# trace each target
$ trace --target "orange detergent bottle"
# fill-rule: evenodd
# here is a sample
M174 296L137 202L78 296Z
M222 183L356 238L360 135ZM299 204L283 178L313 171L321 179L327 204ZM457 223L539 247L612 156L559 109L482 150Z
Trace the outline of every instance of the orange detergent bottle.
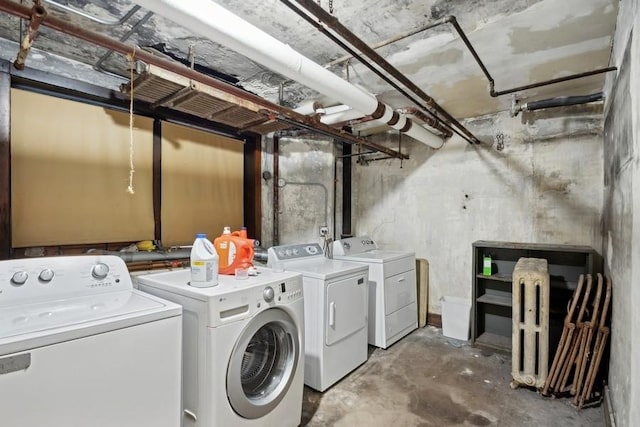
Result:
M253 266L252 261L253 261L255 240L247 237L246 227L242 227L240 231L231 232L229 227L224 227L223 234L214 240L214 246L219 257L219 273L226 275L235 275L235 268L248 268Z

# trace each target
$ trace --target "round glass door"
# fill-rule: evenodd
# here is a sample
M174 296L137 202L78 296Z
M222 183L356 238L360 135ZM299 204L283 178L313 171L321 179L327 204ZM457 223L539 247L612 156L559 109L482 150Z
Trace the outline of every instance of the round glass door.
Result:
M232 407L242 417L252 419L261 417L273 410L287 393L300 359L300 344L298 338L298 331L292 318L283 310L275 308L264 311L252 319L242 332L233 350L227 371L227 394Z

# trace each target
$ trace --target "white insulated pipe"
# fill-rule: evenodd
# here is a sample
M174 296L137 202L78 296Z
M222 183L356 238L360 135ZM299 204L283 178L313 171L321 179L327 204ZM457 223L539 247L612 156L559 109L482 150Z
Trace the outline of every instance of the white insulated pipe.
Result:
M319 115L321 123L331 125L364 117L366 115L359 112L344 104L328 107L324 107L317 102L305 102L293 110L299 114L310 115L315 114Z
M320 117L320 121L325 124L330 125L347 121L361 118L365 116L365 115L358 111L351 108L349 108L339 111L334 107L327 107L325 114Z
M434 148L442 147L443 140L423 127L414 123L403 114L395 112L390 106L380 103L375 96L365 92L297 52L289 46L283 43L210 0L134 0L141 6L217 43L221 44L247 57L284 76L341 102L366 115L371 115L376 119L407 134L413 138Z

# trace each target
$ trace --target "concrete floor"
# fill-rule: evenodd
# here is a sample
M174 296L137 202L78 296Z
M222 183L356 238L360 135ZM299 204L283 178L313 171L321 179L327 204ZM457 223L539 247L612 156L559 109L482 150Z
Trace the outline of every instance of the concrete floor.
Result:
M476 426L604 426L601 407L587 408L580 411L571 406L569 398L544 398L533 390L524 388L510 389L510 356L473 347L442 336L440 328L427 327L417 330L386 350L371 347L368 361L323 394L305 387L303 407L302 426L395 426L453 426L457 425Z

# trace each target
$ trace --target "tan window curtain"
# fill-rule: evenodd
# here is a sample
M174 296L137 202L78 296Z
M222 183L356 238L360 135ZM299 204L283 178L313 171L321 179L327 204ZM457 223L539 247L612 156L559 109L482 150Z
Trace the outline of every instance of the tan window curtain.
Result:
M135 195L126 193L129 176L129 121L128 114L85 104L19 90L12 90L11 126L12 204L12 238L14 247L129 241L153 239L154 233L152 191L152 119L135 117L134 141L135 167L134 183Z
M221 234L223 227L228 224L234 230L243 225L243 145L242 141L163 122L162 133L162 241L165 246L191 244L197 232L207 233L210 240Z

